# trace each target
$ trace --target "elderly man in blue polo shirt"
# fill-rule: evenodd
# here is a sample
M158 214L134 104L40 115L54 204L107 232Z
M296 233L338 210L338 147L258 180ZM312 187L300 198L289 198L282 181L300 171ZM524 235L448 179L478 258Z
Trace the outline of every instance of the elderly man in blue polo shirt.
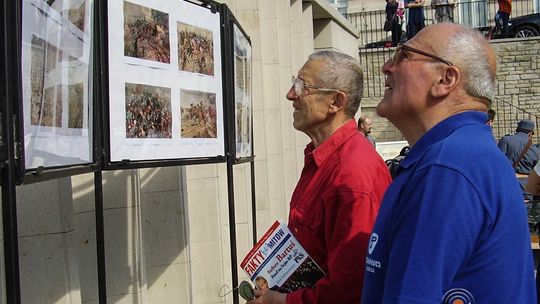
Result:
M486 124L487 112L495 90L496 56L488 41L476 30L458 24L440 23L425 28L405 44L397 47L394 56L382 66L382 71L386 76L384 97L377 107L377 113L391 122L399 129L411 146L409 153L399 164L396 177L386 192L368 246L362 304L416 303L536 303L536 295L533 260L525 206L514 171L495 143L490 127Z

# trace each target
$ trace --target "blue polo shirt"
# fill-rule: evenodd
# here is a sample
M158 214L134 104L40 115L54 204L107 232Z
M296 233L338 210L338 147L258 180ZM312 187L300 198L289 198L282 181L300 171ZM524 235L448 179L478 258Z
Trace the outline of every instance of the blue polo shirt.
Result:
M428 131L411 149L398 168L398 175L385 194L372 235L369 241L362 304L397 303L457 303L457 299L469 303L536 303L534 270L526 210L515 174L504 154L497 147L489 126L485 125L487 114L479 112L466 112L449 117Z

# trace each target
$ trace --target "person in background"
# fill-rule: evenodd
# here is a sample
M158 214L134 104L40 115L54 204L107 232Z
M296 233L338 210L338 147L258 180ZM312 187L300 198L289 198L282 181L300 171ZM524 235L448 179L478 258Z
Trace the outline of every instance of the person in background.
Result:
M348 55L328 50L312 54L293 80L293 84L286 95L293 108L293 125L295 129L304 133L311 139L304 152L304 167L291 199L288 226L298 240L326 275L311 288L303 288L287 294L271 290L254 290L256 298L248 304L264 303L268 304L291 303L297 304L310 303L359 303L362 291L363 270L369 235L373 227L383 194L391 180L388 170L383 160L358 131L354 117L359 107L363 89L363 72L357 61Z
M455 23L439 23L425 28L405 44L398 46L393 57L381 67L386 77L384 95L377 107L377 113L396 125L412 148L399 164L396 177L386 192L369 242L362 304L402 303L535 303L534 267L525 205L513 169L496 145L490 128L486 125L487 111L492 102L496 76L496 55L489 42L477 30Z
M486 122L486 124L492 127L493 125L494 120L495 118L496 112L494 110L490 109L487 112L488 118Z
M435 19L437 23L445 23L443 22L449 23L453 22L454 16L454 11L453 13L454 7L455 5L454 0L432 0L431 3L432 8L435 10Z
M412 39L418 32L424 28L425 24L425 19L423 9L424 0L405 0L405 8L409 9L408 19L407 26L407 36L408 40Z
M371 117L361 116L358 120L358 129L375 148L376 144L374 139L370 134L372 129L373 123Z
M529 120L522 120L518 122L515 133L512 135L508 134L502 137L498 142L498 146L506 156L514 168L516 174L526 176L530 173L533 168L538 161L540 153L538 147L538 146L532 144L532 136L534 135L535 123Z
M397 46L400 41L402 33L401 28L401 18L398 14L399 4L398 0L387 0L385 9L386 15L386 20L390 20L392 25L391 28L392 45L393 47Z
M503 36L507 34L509 17L510 17L512 10L512 0L497 0L498 4L498 10L495 16L495 27L498 32L503 35Z
M532 136L534 135L535 123L529 120L520 120L517 125L516 131L514 135L507 134L500 139L497 146L503 151L510 163L514 169L517 178L523 191L524 200L531 200L533 196L524 189L527 182L528 176L539 159L540 155L540 148L532 142Z

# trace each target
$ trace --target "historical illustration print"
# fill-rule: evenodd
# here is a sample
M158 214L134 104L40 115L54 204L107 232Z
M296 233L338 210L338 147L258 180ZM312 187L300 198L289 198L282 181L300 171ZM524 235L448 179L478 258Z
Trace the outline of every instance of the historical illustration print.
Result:
M59 87L53 86L44 89L42 97L38 100L33 100L31 104L31 125L50 127L61 127L61 116L62 110L61 95L59 99L57 96Z
M252 124L251 93L251 46L248 40L238 27L234 25L234 64L235 96L236 112L235 110L236 134L236 158L247 157L252 156L252 132L251 128Z
M126 112L126 138L172 138L171 92L171 88L160 87L140 84L126 83L125 88L125 94L126 102L125 106Z
M180 70L190 72L214 76L214 50L213 33L212 31L195 26L179 22L177 23L178 39L178 62Z
M84 94L83 87L83 83L76 83L78 84L69 85L68 88L68 128L80 129L83 127L84 107L83 92Z
M124 55L130 57L155 61L165 63L170 63L169 19L169 14L160 11L124 1Z
M74 25L82 31L84 32L85 13L86 5L86 1L82 1L78 7L69 9L67 13L68 15L68 20Z
M33 34L31 42L31 70L30 74L31 84L30 113L30 125L54 127L53 126L61 127L61 99L59 104L57 104L56 89L55 85L45 88L45 83L50 81L54 74L58 60L59 52L57 48L38 37ZM55 119L55 113L59 113L59 117Z
M216 94L212 93L188 90L180 90L181 110L181 138L217 138L216 106Z

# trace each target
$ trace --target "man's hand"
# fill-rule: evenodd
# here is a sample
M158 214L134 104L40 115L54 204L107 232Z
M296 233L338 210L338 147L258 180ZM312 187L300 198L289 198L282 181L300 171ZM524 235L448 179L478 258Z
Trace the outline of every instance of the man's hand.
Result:
M246 303L247 304L286 304L286 295L287 294L274 291L267 289L268 290L263 290L255 289L254 291L255 297L256 298Z

